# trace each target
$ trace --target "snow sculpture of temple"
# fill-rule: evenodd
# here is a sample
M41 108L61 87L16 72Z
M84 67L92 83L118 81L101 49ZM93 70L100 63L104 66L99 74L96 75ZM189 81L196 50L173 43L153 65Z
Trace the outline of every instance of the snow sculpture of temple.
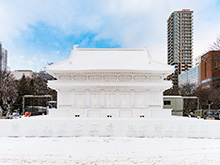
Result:
M163 117L167 117L171 116L171 110L163 109L163 91L171 86L171 82L163 80L165 77L173 72L173 68L169 66L153 61L146 48L140 49L86 49L78 48L76 44L71 52L69 59L46 67L47 72L57 78L57 80L51 81L48 82L49 87L56 90L58 94L57 101L57 110L50 110L50 116L59 117L98 117L102 118L109 117L115 118L132 117L136 118Z

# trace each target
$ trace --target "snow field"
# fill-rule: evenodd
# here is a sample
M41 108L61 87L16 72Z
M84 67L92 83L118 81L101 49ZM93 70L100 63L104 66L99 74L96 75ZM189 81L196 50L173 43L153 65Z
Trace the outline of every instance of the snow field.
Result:
M203 165L212 164L220 164L220 146L219 139L200 139L178 138L140 138L118 137L81 137L59 138L18 138L1 137L0 140L0 164L86 164L155 164L159 165L182 164L205 164Z

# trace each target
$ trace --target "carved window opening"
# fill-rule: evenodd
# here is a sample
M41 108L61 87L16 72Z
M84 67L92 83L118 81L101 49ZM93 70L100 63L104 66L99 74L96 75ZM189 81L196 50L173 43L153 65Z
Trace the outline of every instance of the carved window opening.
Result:
M75 117L80 117L80 115L79 114L75 114Z
M116 81L117 80L117 76L115 75L104 75L103 78L105 81Z
M130 75L119 75L118 78L119 81L131 81L132 80L132 76Z
M82 81L83 80L87 80L87 76L85 75L76 75L72 78L75 80L79 80Z
M102 80L102 76L100 75L90 75L89 74L88 79L94 81L98 81Z
M133 77L134 81L142 81L147 79L147 76L143 75L136 75Z

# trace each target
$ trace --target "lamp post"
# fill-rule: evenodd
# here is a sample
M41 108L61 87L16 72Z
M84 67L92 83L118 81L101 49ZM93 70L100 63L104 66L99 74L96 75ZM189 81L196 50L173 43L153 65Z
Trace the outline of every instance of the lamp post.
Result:
M214 103L210 100L208 100L208 104L209 114L211 114L211 112L210 108L211 104L212 104Z

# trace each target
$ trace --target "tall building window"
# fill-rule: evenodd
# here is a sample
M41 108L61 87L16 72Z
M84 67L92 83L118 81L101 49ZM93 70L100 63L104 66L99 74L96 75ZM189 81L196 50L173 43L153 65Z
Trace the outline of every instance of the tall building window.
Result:
M205 73L205 77L207 77L207 65L205 61L204 65Z

